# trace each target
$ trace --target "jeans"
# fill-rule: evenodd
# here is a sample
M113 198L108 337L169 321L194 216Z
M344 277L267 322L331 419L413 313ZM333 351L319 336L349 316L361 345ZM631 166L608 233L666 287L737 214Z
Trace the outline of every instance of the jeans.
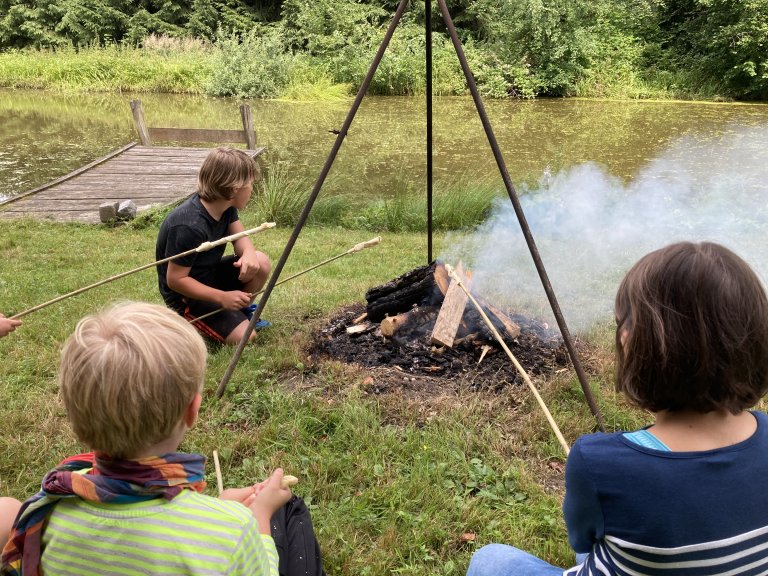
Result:
M500 544L489 544L476 551L473 555L466 576L562 576L564 569L552 565L526 552L511 546ZM586 554L578 555L576 563L580 563L586 558Z

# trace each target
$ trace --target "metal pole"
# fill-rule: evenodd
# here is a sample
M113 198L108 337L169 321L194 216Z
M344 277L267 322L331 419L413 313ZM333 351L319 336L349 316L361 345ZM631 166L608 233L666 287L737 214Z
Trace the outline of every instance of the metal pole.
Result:
M331 168L350 126L365 95L386 49L407 5L408 0L400 0L397 10L389 26L360 88L335 141L331 151L318 177L280 258L278 263L271 275L258 305L221 381L218 386L216 393L217 399L222 396L237 365L256 323L259 319L283 268L307 219L314 203Z
M572 361L583 390L584 395L601 431L605 431L602 417L593 397L589 387L586 374L581 365L566 323L553 290L515 190L508 173L507 168L487 115L476 85L448 10L445 0L437 0L445 23L450 35L475 104L497 164L538 273Z
M432 97L432 20L431 16L432 8L432 0L425 0L425 11L426 81L426 171L427 201L427 231L428 235L427 258L427 265L433 261L433 120Z

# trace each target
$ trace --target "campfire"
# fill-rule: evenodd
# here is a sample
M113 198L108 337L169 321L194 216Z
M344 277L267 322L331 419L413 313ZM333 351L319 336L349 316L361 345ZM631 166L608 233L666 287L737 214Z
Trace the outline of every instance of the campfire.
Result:
M311 356L324 356L369 368L389 368L400 380L412 383L426 378L458 381L472 389L500 390L509 385L522 383L521 378L474 306L467 302L467 295L456 283L451 281L444 264L437 262L417 268L385 284L370 289L366 294L366 304L353 305L339 312L316 336L310 352ZM498 308L473 291L473 296L521 364L530 375L550 373L563 369L569 360L558 331L551 330L545 322ZM373 392L383 392L390 388L391 379L379 379L380 385L373 386ZM456 269L466 286L471 287L471 273Z

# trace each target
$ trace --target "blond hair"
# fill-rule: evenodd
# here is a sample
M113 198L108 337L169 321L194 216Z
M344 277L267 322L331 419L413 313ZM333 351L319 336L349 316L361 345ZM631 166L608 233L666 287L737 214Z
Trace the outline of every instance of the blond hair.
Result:
M255 180L258 175L258 167L254 159L242 150L228 147L220 147L211 151L204 160L198 175L198 187L197 192L199 197L207 201L229 200L234 197L236 188Z
M164 306L137 302L127 302L114 305L97 314L83 318L66 342L62 351L59 375L60 391L70 422L77 437L90 448L114 457L128 458L173 435L180 423L185 410L203 385L207 352L204 342L195 329L179 315Z

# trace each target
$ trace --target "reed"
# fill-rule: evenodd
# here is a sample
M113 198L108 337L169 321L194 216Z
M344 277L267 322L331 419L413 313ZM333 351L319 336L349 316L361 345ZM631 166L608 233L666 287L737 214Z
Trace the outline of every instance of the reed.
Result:
M213 62L205 50L185 52L179 51L161 51L110 45L103 48L10 51L0 55L0 86L8 88L29 88L68 91L121 91L192 93L201 93L205 90L206 80L211 74Z
M263 178L257 186L257 190L251 201L251 209L262 218L286 226L293 226L297 221L308 200L313 184L309 178L292 176L288 163L278 160L269 161L265 169ZM344 218L344 214L351 210L351 202L345 196L326 196L318 198L313 206L308 219L310 225L318 225L339 224Z
M474 181L466 177L447 183L436 182L433 203L433 229L438 230L456 230L476 225L484 221L492 207L494 199L500 196L498 188L489 181ZM372 230L385 230L393 232L426 231L427 202L424 191L415 191L410 184L403 184L394 196L374 201L363 207L357 216L352 217L350 225Z

